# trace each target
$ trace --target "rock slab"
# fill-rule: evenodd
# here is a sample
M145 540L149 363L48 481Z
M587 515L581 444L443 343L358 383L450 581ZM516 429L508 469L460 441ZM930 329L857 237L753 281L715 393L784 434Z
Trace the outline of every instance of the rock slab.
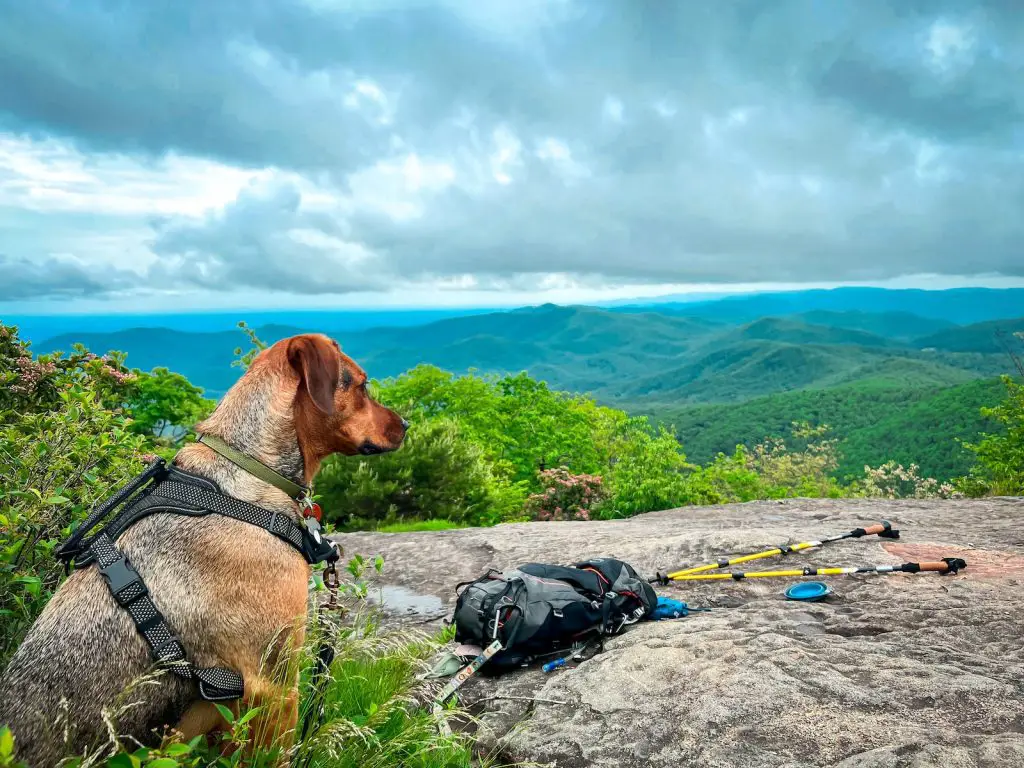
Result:
M824 602L798 603L782 597L791 579L686 583L659 588L659 593L714 610L674 621L643 622L607 642L604 652L578 666L546 674L535 668L466 683L461 699L478 713L480 748L502 762L523 761L552 766L689 766L743 768L947 768L1020 768L1024 760L1024 499L939 501L794 500L671 510L620 521L511 524L493 528L405 534L358 533L338 536L347 552L385 556L387 580L406 594L421 594L434 612L413 619L406 604L402 620L439 624L437 597L450 609L456 583L477 577L489 567L506 568L528 561L567 563L594 556L617 556L649 574L736 553L832 535L887 519L903 533L898 543L873 537L849 540L806 553L752 563L747 570L824 565L884 564L956 556L968 560L967 570L953 577L930 574L827 578L836 593Z

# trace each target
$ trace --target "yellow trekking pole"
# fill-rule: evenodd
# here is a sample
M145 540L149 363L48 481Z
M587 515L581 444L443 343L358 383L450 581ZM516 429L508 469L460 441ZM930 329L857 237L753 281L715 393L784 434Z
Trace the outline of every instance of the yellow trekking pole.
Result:
M678 570L665 575L659 574L650 582L665 584L671 580L677 580L681 577L729 567L755 560L793 553L820 547L826 544L852 538L858 538L868 535L877 535L884 538L899 539L899 531L892 528L891 522L883 520L881 523L867 527L857 528L843 534L816 541L808 541L790 545L783 545L766 550L737 556L730 559L724 559L711 563Z
M885 565L850 567L807 567L797 570L789 570L750 572L708 573L681 575L669 578L674 581L740 580L754 578L770 578L841 575L875 573L879 574L933 572L954 574L967 567L966 561L958 558L944 558L940 561L915 563L910 562L899 565Z

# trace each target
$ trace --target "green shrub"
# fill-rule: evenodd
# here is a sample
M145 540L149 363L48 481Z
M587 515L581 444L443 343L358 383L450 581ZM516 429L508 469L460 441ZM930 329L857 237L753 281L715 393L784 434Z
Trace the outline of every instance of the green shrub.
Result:
M136 371L134 383L127 395L125 409L133 420L129 428L135 433L147 436L151 441L162 447L171 448L179 446L190 432L193 425L203 420L212 412L215 402L203 397L203 389L193 386L183 375L170 372L167 368L157 367L149 373Z
M1002 428L999 433L985 433L977 444L966 444L967 448L976 455L977 465L971 475L958 483L971 495L980 495L982 488L997 495L1024 495L1024 383L1017 382L1005 375L1002 379L1006 389L1006 399L995 408L982 408L982 415L992 420Z
M716 504L799 497L838 497L851 494L851 489L840 485L831 475L838 463L837 441L827 438L828 426L814 427L804 423L795 423L793 427L791 444L780 438L769 438L751 450L739 445L732 455L719 454L714 461L693 471L687 478L687 504Z
M873 498L897 499L902 498L951 498L966 495L950 483L941 483L933 478L920 476L918 465L912 464L906 468L894 461L890 461L875 468L864 466L864 477L853 484L853 489L857 494Z
M367 457L330 457L324 464L316 479L316 492L327 519L342 527L369 526L434 518L440 518L462 524L492 524L520 510L525 494L523 489L497 478L479 445L461 437L461 427L455 422L444 418L413 425L400 449L391 453Z
M766 490L763 478L752 468L749 453L744 447L738 446L732 455L720 454L709 464L694 470L687 478L687 492L688 504L719 504L750 501L764 498Z
M663 427L653 430L645 418L639 417L622 421L611 439L612 451L608 473L610 499L602 505L600 516L605 518L630 516L651 511L676 507L692 503L687 482L687 472L694 468L687 463L682 448L671 432Z
M15 329L0 325L0 453L0 667L8 658L64 576L63 568L54 559L53 550L95 506L142 470L146 445L143 437L128 431L129 421L120 410L103 406L121 400L131 377L115 359L101 359L80 351L68 358L45 357L32 361L27 344L19 340Z
M431 366L421 365L395 378L382 381L373 388L379 402L402 413L414 426L440 418L458 422L461 438L478 446L494 469L494 474L513 484L526 483L532 491L540 490L536 473L546 467L563 465L578 473L592 473L607 467L608 447L602 436L607 424L622 413L598 406L591 398L552 391L545 383L531 378L525 373L509 376L456 376Z
M815 427L805 423L795 423L792 434L799 447L795 450L789 447L782 438L773 438L758 444L749 455L748 465L762 480L766 498L807 497L825 497L842 495L842 490L832 475L839 463L836 440L827 438L829 428L823 425Z

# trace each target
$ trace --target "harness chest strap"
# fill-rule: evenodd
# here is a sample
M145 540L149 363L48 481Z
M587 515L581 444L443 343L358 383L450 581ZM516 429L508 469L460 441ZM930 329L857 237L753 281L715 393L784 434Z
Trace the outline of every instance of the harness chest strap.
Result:
M151 599L148 590L139 574L106 533L102 532L92 542L90 550L111 593L116 601L130 616L137 630L149 646L152 658L158 663L167 666L175 675L197 681L201 697L208 701L221 701L239 698L244 694L244 681L238 673L226 668L206 668L198 667L187 661L183 646Z

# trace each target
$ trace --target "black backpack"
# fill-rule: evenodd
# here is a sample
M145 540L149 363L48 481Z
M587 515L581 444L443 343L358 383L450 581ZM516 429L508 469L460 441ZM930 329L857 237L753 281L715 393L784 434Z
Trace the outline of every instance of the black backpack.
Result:
M657 604L657 597L652 587L627 563L611 558L601 558L578 563L571 567L536 563L527 563L505 572L490 570L481 578L456 586L457 600L453 617L456 641L486 647L497 639L503 648L488 661L487 670L494 673L525 665L537 658L556 654L583 643L620 632L625 626L651 616Z

